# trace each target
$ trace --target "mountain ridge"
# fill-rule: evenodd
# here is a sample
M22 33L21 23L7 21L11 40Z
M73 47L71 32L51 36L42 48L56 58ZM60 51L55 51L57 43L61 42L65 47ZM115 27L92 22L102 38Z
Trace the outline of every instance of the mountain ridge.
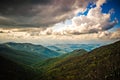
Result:
M46 72L44 76L47 76L42 78L44 79L41 80L47 80L45 79L52 80L119 80L120 78L120 49L119 51L120 47L120 41L107 45L97 48L91 51L86 54L81 55L79 56L68 58L64 60L63 60L59 63L58 63L55 65L51 66L51 68Z
M23 44L25 43L3 43L5 44L0 44L0 53L1 55L10 59L14 61L14 60L18 62L23 63L30 65L35 63L36 62L44 60L48 58L56 57L56 56L60 55L60 54L44 47L40 45L35 45L27 43ZM47 53L48 52L50 53Z
M31 43L19 43L10 42L6 43L3 43L6 45L13 48L13 49L26 51L29 52L35 52L39 54L45 53L43 54L49 57L50 56L56 57L55 56L61 55L60 54L43 46L41 45L35 45ZM44 49L45 49L45 50L44 51ZM41 50L42 50L42 51L41 52Z

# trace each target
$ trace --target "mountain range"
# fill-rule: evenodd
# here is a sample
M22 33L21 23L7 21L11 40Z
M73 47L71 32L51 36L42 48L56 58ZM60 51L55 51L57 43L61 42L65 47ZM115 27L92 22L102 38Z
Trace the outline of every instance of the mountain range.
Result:
M78 49L68 53L60 55L62 54L59 53L42 46L42 48L39 47L39 50L36 46L36 45L31 44L19 43L5 43L0 45L0 62L1 60L0 67L0 80L119 80L120 78L120 41L117 41L117 42L107 45L99 47L96 48L90 51L87 51L83 49ZM45 53L44 50L47 50L53 51L53 55L49 53L49 55L50 56L44 56L47 55L48 53L47 52ZM40 52L39 54L39 51L43 51L44 53Z
M40 45L35 45L28 43L16 43L8 42L10 43L5 43L0 45L0 55L4 56L14 61L20 62L21 63L30 64L30 65L35 63L36 62L44 60L50 58L55 57L60 55L61 54L54 51Z
M56 44L47 46L46 47L59 53L68 53L73 51L77 49L84 49L88 51L90 51L94 49L103 45L104 44Z

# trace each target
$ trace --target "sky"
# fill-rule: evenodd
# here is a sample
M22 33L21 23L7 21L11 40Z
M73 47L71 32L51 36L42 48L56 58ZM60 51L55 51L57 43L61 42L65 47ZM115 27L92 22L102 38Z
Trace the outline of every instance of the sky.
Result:
M109 43L114 42L118 40L120 40L120 8L120 0L1 0L0 5L0 43L9 42L31 43L36 44L44 44L42 45L49 44L62 44L71 43L75 44L86 43Z

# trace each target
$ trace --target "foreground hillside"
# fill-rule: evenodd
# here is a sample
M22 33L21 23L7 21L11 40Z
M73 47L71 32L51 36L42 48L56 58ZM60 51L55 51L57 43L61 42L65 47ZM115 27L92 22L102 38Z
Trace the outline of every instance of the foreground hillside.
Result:
M14 62L1 56L0 57L0 80L32 80L33 78L34 76L35 78L35 73L33 69L27 66L20 64Z
M119 80L120 78L120 49L119 51L120 47L120 41L119 40L118 42L105 46L95 49L87 54L82 55L69 58L63 60L59 63L55 64L57 65L51 66L51 67L43 76L41 80Z

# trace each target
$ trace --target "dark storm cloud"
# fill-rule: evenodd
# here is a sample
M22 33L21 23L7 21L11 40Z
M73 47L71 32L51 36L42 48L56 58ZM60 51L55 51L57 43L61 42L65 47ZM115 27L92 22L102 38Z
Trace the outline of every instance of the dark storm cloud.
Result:
M1 3L0 4L3 6L7 6L5 5L10 6L18 5L31 4L47 4L53 1L51 0L2 0L0 1Z
M5 33L2 31L0 31L0 33Z
M25 15L29 15L31 13L27 14L25 13L29 12L30 8L31 10L33 6L38 4L41 5L45 5L49 3L50 4L52 0L1 0L0 3L0 14L3 15L23 15L23 16Z
M52 25L58 22L63 21L68 18L69 18L74 15L75 10L79 8L85 9L87 5L90 1L94 1L92 0L1 0L0 3L0 25L15 26L24 26L28 27L35 26L35 27Z

